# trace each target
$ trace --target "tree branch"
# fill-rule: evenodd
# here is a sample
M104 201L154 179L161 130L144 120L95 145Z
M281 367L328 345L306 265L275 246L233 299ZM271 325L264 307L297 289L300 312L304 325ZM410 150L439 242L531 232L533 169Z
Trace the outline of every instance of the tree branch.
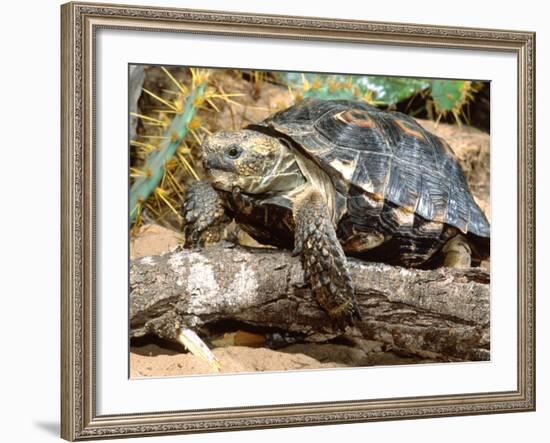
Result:
M218 246L202 250L182 250L159 256L141 258L132 261L130 267L130 320L131 338L151 334L175 341L179 325L199 330L221 320L234 320L260 327L274 327L291 332L305 335L307 341L322 341L343 334L334 328L325 312L321 310L308 288L304 286L303 273L299 260L285 251L266 249L225 248ZM376 340L386 343L396 350L439 360L487 360L489 356L489 273L482 269L457 270L446 268L431 270L418 270L348 259L363 320L354 327L346 329L345 334L348 338Z

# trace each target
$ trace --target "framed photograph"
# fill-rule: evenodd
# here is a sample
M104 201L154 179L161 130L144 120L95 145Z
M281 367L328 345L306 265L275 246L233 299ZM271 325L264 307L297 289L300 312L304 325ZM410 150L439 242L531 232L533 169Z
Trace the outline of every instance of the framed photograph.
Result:
M528 32L83 3L62 5L62 437L68 440L359 422L397 419L529 411L535 409L535 125L535 34Z

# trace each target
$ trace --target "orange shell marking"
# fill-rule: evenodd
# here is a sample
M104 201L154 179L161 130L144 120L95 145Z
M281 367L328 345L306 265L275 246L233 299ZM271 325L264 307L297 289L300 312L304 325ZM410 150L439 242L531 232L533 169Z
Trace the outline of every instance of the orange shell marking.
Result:
M354 111L346 110L348 111L343 111L335 115L334 118L344 123L353 125L365 128L375 128L376 124L366 111L352 110Z
M425 141L425 138L423 134L419 131L415 129L408 124L402 121L396 119L394 122L402 131L408 135L413 137L421 141Z

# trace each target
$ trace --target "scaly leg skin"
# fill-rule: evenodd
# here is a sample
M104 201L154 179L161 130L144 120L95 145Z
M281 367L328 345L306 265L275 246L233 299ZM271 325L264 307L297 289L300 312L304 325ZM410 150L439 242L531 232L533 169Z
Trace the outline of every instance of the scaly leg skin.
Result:
M469 245L467 240L461 235L457 235L448 241L445 245L442 250L445 256L443 266L462 269L471 267L471 248Z
M185 225L183 230L184 234L186 248L192 248L218 242L223 239L225 228L230 220L225 211L220 197L208 182L204 181L196 181L191 184L186 193L183 206Z
M295 246L294 255L300 255L305 274L305 278L320 305L336 323L341 328L353 324L354 320L361 318L355 295L353 284L348 270L346 258L338 239L324 198L317 190L311 188L306 190L295 199L293 211L295 226Z

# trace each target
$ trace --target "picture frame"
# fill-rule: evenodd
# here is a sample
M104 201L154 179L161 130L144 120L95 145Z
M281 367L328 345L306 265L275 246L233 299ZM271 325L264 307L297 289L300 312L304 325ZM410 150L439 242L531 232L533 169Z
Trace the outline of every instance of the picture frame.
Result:
M62 240L61 357L61 436L70 441L98 438L203 432L418 418L529 411L535 410L535 37L532 32L446 27L442 26L370 22L321 18L281 16L72 2L61 7L62 35L62 115L61 236ZM515 388L436 395L413 395L320 401L291 401L274 404L260 403L243 406L205 406L176 410L168 406L163 410L140 412L132 410L103 414L97 412L102 399L98 395L98 336L99 322L108 321L98 317L98 255L103 237L97 235L97 215L104 201L98 201L96 190L107 173L99 169L97 143L98 33L102 30L111 30L122 34L132 32L150 36L159 35L210 36L287 42L314 42L318 45L373 45L388 49L396 47L437 51L460 50L513 55L517 78L517 176L517 289L515 295L517 327L517 346L515 350Z

